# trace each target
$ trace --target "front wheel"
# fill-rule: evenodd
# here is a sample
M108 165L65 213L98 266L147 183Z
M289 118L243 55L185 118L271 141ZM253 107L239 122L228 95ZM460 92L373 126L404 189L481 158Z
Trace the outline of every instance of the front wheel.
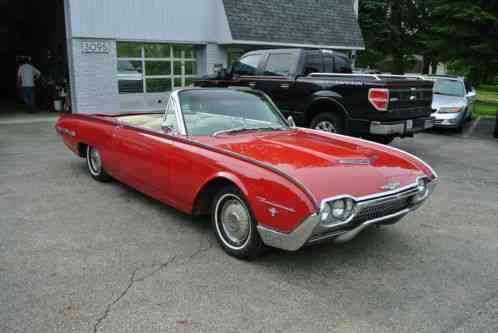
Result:
M335 113L320 113L312 119L310 127L313 129L331 133L346 134L345 127L345 122L343 118L339 115Z
M109 181L110 179L109 175L104 170L102 161L101 156L99 152L95 147L88 145L87 147L87 151L86 155L88 171L93 178L98 181L103 182Z
M215 199L212 208L212 222L216 236L218 242L226 253L237 258L247 260L255 259L264 253L266 247L263 243L257 231L254 217L243 195L240 190L232 186L228 186L221 190Z

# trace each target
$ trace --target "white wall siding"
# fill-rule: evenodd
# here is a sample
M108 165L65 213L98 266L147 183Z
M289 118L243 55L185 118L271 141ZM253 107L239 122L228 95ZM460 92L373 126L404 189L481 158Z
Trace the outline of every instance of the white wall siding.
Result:
M69 0L70 2L72 36L83 38L104 38L122 40L181 42L216 42L220 40L227 40L231 36L222 0Z
M205 49L206 69L205 67L206 73L210 74L214 73L214 66L220 64L224 66L222 67L227 67L227 59L228 61L227 49L219 45L215 44L208 44Z
M75 79L73 84L75 95L73 99L76 103L72 108L79 113L101 113L120 112L117 78L117 67L116 44L114 41L107 41L109 53L102 54L84 53L82 50L82 39L72 39L71 44L72 50L73 76Z

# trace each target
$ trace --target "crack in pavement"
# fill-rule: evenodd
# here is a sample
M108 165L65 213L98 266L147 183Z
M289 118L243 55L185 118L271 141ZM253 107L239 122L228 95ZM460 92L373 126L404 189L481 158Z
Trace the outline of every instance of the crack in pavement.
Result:
M135 283L144 281L148 278L160 272L165 269L171 264L176 261L177 257L176 254L169 259L165 262L158 265L152 265L151 267L158 266L150 272L140 277L136 277L140 270L144 268L144 265L135 269L132 274L127 285L123 291L112 302L107 305L103 313L96 321L94 325L93 332L97 333L101 324L109 315L113 306L126 296ZM187 257L186 258L183 263L184 264L201 254L208 251L213 247L212 242L208 240L208 246L200 248Z

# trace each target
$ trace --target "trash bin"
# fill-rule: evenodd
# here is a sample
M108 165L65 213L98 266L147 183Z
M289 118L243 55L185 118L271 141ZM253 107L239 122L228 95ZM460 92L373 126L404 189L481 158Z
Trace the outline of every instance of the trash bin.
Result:
M54 105L54 109L56 112L60 112L63 111L64 100L60 99L56 99L53 101Z

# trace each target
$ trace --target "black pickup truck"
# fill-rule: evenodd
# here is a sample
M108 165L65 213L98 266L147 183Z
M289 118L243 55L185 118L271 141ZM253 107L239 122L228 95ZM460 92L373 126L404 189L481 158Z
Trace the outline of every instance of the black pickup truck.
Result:
M195 82L194 86L207 87L216 87L245 86L260 90L268 94L283 113L287 116L292 116L298 125L326 131L358 136L383 143L389 143L396 137L411 137L414 133L422 131L433 126L432 109L431 110L433 82L412 78L388 75L352 74L350 61L345 54L324 50L290 49L274 49L249 52L241 57L229 70L224 70L216 76L205 77Z

